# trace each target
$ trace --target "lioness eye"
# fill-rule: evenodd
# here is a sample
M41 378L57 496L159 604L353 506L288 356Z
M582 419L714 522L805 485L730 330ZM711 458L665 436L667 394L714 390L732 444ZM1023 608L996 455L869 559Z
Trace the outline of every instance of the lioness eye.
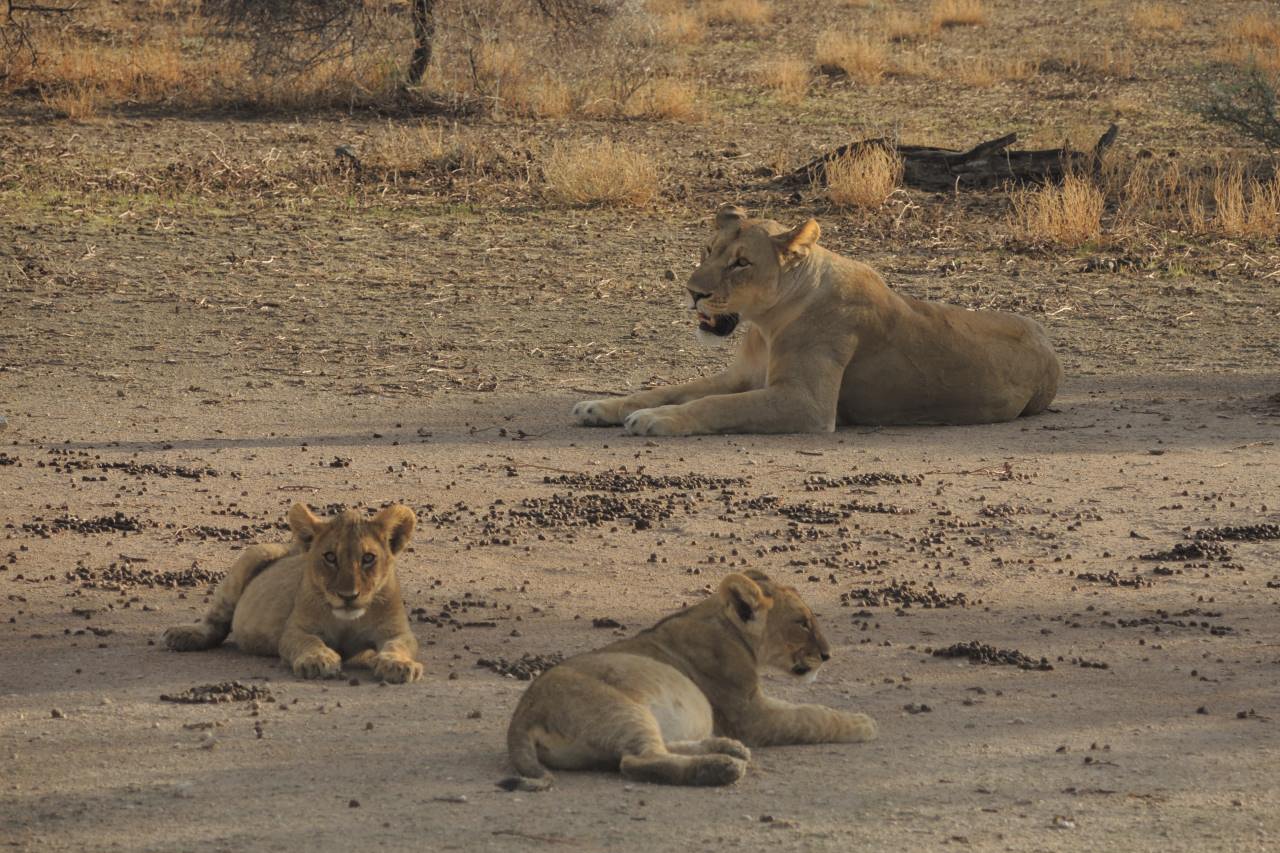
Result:
M735 260L732 266L738 268L746 267L750 265L750 261L744 257L740 257Z
M331 552L327 552L323 555L323 559L328 563L336 563L336 553L329 551Z
M375 555L369 552L365 552L362 557L362 562L366 567L370 566L374 563L375 559Z

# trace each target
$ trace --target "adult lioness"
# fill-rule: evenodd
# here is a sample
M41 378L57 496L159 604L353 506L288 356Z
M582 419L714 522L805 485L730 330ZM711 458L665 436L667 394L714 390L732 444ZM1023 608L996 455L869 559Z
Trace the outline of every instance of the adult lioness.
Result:
M820 227L811 219L790 231L773 221L748 219L740 208L725 205L716 214L716 232L687 284L702 336L729 336L741 318L751 323L734 363L724 372L684 384L621 397L581 402L572 411L583 425L623 424L633 434L668 435L728 432L830 432L838 424L968 424L998 422L1043 411L1055 396L1062 370L1041 327L1032 320L1002 312L968 309L904 297L892 291L870 267L818 247Z
M876 725L869 717L812 704L795 705L764 696L758 673L763 666L778 667L798 677L811 677L831 653L810 612L793 588L775 584L760 572L726 575L717 593L698 604L667 617L636 636L567 660L538 677L521 698L508 729L509 758L520 776L504 786L532 790L549 787L552 778L546 767L561 769L619 768L625 778L658 783L686 785L722 785L734 782L744 774L750 746L865 741L875 737Z
M164 638L167 646L177 651L205 650L217 646L231 633L241 650L260 655L280 655L300 677L337 677L345 656L352 665L371 667L376 676L390 682L414 681L422 676L423 666L415 659L419 644L410 629L394 568L394 557L406 547L417 519L411 509L400 505L386 507L370 519L351 509L323 521L304 505L294 504L287 517L295 539L292 544L253 545L236 561L215 593L213 604L200 624L167 629Z

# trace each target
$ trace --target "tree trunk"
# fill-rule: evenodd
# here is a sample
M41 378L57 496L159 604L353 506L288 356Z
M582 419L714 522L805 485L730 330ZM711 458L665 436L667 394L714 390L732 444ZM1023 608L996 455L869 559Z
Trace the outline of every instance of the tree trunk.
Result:
M415 44L408 73L410 85L420 84L431 62L433 45L436 28L434 13L437 0L412 0L412 15Z

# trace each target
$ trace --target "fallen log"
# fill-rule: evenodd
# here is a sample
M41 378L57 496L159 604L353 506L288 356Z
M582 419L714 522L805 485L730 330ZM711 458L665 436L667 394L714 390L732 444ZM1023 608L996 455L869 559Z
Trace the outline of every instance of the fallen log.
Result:
M1018 137L1013 133L981 143L966 151L922 146L898 145L885 138L870 139L843 145L807 163L780 180L792 184L827 184L827 164L848 155L853 155L870 147L877 147L896 152L903 159L903 184L909 187L930 191L950 191L960 189L988 189L1008 183L1035 183L1060 182L1068 172L1098 174L1104 155L1116 138L1118 127L1113 123L1100 138L1090 153L1065 148L1025 151L1009 150Z

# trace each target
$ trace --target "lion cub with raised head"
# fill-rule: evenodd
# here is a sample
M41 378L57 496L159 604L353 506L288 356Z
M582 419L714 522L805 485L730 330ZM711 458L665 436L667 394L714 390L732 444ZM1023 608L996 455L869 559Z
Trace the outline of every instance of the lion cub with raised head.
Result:
M619 769L626 779L674 785L727 785L744 775L752 746L865 741L875 737L876 725L868 716L811 704L796 705L770 698L761 689L759 674L762 667L777 667L797 677L811 678L831 653L809 609L792 587L777 585L761 572L726 575L715 594L698 604L671 615L636 636L566 660L537 678L520 699L508 731L509 757L520 777L504 782L504 787L537 790L551 786L549 769Z
M372 668L376 677L395 683L419 680L424 669L416 659L418 644L410 629L394 567L394 559L408 544L416 521L413 511L402 505L388 506L370 518L350 509L328 519L319 519L303 504L293 505L287 518L295 539L291 544L251 545L236 561L215 593L213 604L200 624L167 629L164 637L167 647L180 652L218 647L231 633L240 649L258 655L278 655L302 678L339 676L344 659L354 665Z
M923 301L893 292L871 267L820 247L820 227L812 218L791 230L773 221L751 219L738 207L724 206L716 215L716 229L686 287L701 337L726 338L743 321L748 325L735 361L723 372L680 385L658 388L623 397L580 402L572 412L581 424L595 426L622 424L632 434L661 435L744 432L753 433L830 432L839 424L975 424L1005 421L1046 410L1056 393L1063 371L1042 328L1035 321L1013 314Z

